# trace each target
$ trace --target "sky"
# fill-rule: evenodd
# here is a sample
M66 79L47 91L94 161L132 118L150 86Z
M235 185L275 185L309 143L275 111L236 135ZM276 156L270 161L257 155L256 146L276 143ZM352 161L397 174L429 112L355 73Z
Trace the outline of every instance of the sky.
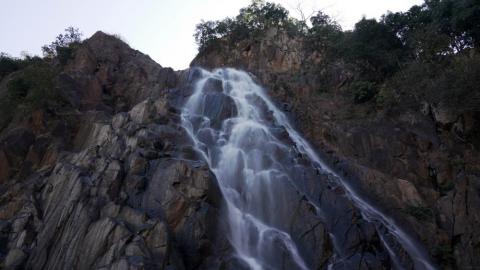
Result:
M18 57L24 52L34 55L41 55L41 46L51 43L68 26L78 27L86 39L98 30L118 35L132 47L148 55L164 67L171 67L177 70L187 68L190 62L196 56L197 48L193 36L195 25L202 20L216 20L235 16L240 8L247 6L252 0L83 0L3 0L0 11L0 52L5 52L12 56ZM368 18L378 18L387 11L405 11L414 5L423 3L424 0L269 0L280 4L289 10L292 16L299 17L298 6L307 16L315 10L322 10L337 20L344 29L352 29L355 23L364 16Z

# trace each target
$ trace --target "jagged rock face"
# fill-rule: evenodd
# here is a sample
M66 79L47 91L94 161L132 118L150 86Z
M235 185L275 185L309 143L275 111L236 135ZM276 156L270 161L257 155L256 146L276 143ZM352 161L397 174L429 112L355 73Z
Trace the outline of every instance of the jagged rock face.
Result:
M356 105L346 96L344 84L353 76L353 72L340 62L328 64L334 66L335 72L329 79L330 88L336 89L334 93L316 94L322 86L319 76L323 71L315 68L322 59L321 55L302 50L302 40L288 39L288 35L273 30L260 40L247 40L232 44L225 43L220 48L203 50L190 65L208 67L226 66L243 68L255 75L261 83L265 85L268 92L286 112L290 112L293 121L302 132L333 166L372 198L387 212L412 231L428 248L431 254L443 268L456 267L460 269L480 266L480 235L475 227L480 221L480 177L480 150L463 135L479 124L480 116L470 113L459 115L438 105L425 104L416 108L403 107L374 110L364 105Z
M208 49L204 52L199 54L192 63L200 65L207 68L211 68L228 67L232 66L248 70L271 70L275 73L288 72L290 73L300 71L306 54L302 51L302 41L298 39L294 39L286 33L275 28L270 28L265 35L258 40L252 41L241 41L234 44L230 44L226 41L222 41L221 50L217 46L212 50Z
M41 110L32 111L26 118L16 119L0 135L0 268L11 269L241 269L242 265L231 256L232 248L226 238L227 225L219 217L223 207L223 198L214 176L204 161L199 157L181 124L179 110L186 98L192 94L192 83L200 76L195 69L177 72L159 65L114 37L99 32L81 45L56 79L56 84L66 95L72 106L57 115ZM301 247L308 254L316 268L324 267L332 253L332 247L326 229L314 217L314 210L303 200L292 202L295 218L290 232L303 243ZM212 82L211 100L220 106L210 108L209 113L227 117L234 113L232 104L215 94L215 82Z
M165 89L174 88L177 83L177 78L172 68L163 68L147 56L137 51L131 49L128 45L114 37L98 32L91 38L85 41L75 53L75 57L65 68L65 76L61 77L63 83L78 91L71 91L76 94L82 108L103 110L111 108L115 111L124 111L149 97L154 99L166 94Z
M207 257L220 247L226 248L225 239L217 239L217 235L222 235L217 216L220 210L222 198L214 176L193 150L192 145L180 123L179 109L172 106L179 92L175 90L179 77L173 70L163 68L148 57L132 49L114 37L99 32L82 44L58 78L58 86L68 94L74 106L65 118L50 117L42 112L33 112L30 117L19 122L17 128L5 130L1 137L0 154L0 268L14 269L187 269L208 268ZM184 89L188 89L188 82L183 82Z
M191 82L199 76L194 69L178 72L160 66L149 58L114 37L99 32L81 45L56 79L57 84L74 106L61 117L42 110L33 111L27 119L19 119L0 135L0 268L13 269L241 269L230 257L231 249L225 237L225 226L218 217L222 209L222 198L215 177L197 154L180 123L179 107L192 92ZM335 64L337 72L331 83L339 89L332 97L313 94L319 86L319 79L309 68L322 60L320 55L309 55L302 50L300 40L291 40L286 34L272 30L262 41L254 43L247 41L200 54L192 63L208 67L232 66L244 68L253 73L285 111L290 112L300 130L329 161L423 240L433 255L445 253L447 261L454 259L457 269L480 265L480 236L476 226L480 221L479 206L480 173L478 148L454 138L472 126L476 118L470 115L453 116L439 107L427 105L422 111L399 110L393 114L372 113L363 107L355 107L342 96L342 87L353 74L340 63ZM312 219L312 209L302 200L297 202L295 223L291 225L292 234L301 239L303 249L310 252L317 268L324 267L332 252L332 246L323 225ZM363 239L345 236L353 249L376 241L367 228L362 231ZM398 209L408 209L408 205L419 205L433 209L420 220ZM222 105L208 113L226 115L233 114L227 100L219 100L212 89L212 102ZM444 251L444 246L453 248L453 254Z

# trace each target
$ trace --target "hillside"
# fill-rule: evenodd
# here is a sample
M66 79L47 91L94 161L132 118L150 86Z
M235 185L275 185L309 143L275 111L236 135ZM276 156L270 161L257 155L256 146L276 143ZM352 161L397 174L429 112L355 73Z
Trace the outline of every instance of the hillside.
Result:
M55 45L44 58L15 59L2 55L0 61L0 269L249 269L258 262L249 249L264 247L263 242L280 249L261 250L263 268L280 269L355 269L428 268L417 260L425 256L438 269L464 269L480 267L480 147L480 68L478 18L480 7L472 1L429 1L404 13L388 13L380 20L362 19L352 31L343 31L335 21L320 11L308 23L292 19L281 6L255 0L235 18L198 24L196 34L200 51L187 70L177 71L162 66L116 37L99 31L87 40ZM258 166L269 173L285 170L285 175L265 178L247 178ZM269 184L235 183L229 186L225 179L264 179ZM261 229L256 235L248 222ZM237 239L233 228L245 234ZM238 123L246 113L248 121ZM256 155L247 155L253 147Z

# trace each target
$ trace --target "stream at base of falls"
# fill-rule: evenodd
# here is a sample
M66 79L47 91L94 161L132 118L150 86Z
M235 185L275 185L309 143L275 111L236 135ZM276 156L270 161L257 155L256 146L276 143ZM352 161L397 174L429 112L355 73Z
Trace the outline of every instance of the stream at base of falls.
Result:
M216 177L225 202L221 217L227 225L227 238L232 248L231 255L244 269L390 269L436 269L427 253L418 241L405 232L394 220L384 214L376 207L363 198L345 181L324 163L305 139L294 129L283 112L276 108L263 89L245 72L229 68L223 68L211 71L198 69L201 74L194 84L193 93L185 103L182 113L182 124L195 144L196 149L205 160ZM327 246L331 253L326 252Z

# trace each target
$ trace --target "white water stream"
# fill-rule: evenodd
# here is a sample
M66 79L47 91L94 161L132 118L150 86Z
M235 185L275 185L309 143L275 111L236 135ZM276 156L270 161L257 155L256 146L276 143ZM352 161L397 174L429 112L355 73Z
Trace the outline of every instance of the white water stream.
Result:
M288 223L292 218L291 203L298 195L296 174L304 167L296 156L303 155L321 174L326 174L345 190L345 195L360 212L363 218L375 226L385 249L389 253L392 264L395 268L403 268L402 263L396 258L395 243L399 243L408 254L416 269L435 269L424 249L390 218L364 199L345 181L324 163L310 145L290 124L285 114L276 108L259 85L245 72L233 69L217 69L212 72L201 70L202 76L195 84L194 91L186 103L182 112L182 123L194 142L196 147L216 176L226 203L226 213L224 217L228 223L228 239L234 249L234 256L251 269L310 269L307 260L302 255L295 241L289 233ZM336 252L330 262L330 268L343 268L338 262L343 261L342 248L335 240L335 232L329 232ZM312 199L308 201L316 208L319 215L325 210L319 202Z

